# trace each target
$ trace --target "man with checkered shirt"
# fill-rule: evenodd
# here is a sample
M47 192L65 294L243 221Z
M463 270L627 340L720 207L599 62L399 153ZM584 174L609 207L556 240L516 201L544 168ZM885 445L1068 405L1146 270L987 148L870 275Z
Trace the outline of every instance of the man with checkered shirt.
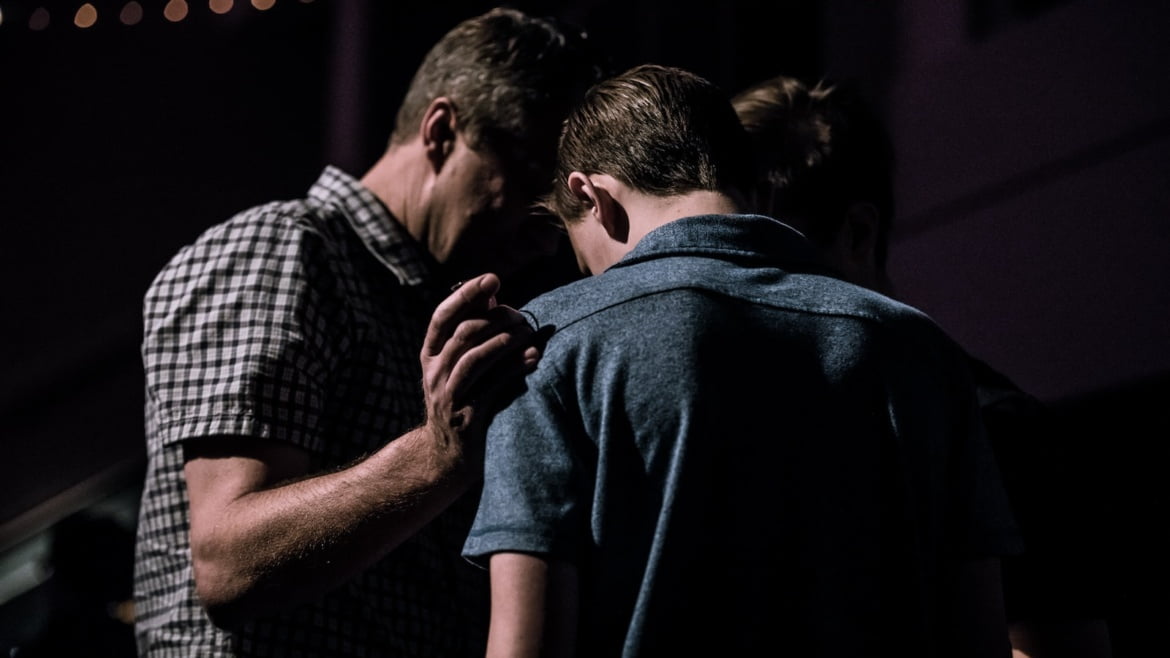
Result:
M512 309L494 302L500 279L555 246L556 234L528 212L550 170L560 118L602 70L581 34L517 11L497 9L458 24L430 50L410 84L385 155L359 180L329 166L303 199L262 205L214 227L179 252L156 278L143 301L148 463L137 538L135 583L136 633L142 656L443 656L482 655L486 633L486 578L458 555L476 503L468 492L480 477L483 424L502 376L515 381L539 356L525 325ZM468 281L448 297L453 281Z

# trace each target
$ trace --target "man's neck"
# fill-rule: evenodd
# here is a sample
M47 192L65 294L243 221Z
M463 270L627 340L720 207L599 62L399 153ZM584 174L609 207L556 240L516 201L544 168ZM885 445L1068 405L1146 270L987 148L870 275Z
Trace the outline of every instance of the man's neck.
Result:
M426 231L425 214L412 210L419 206L420 201L417 193L422 187L419 170L415 159L409 151L417 146L409 143L392 146L361 179L361 183L380 199L395 219L402 224L412 236L422 244L426 244L423 238Z
M662 197L640 194L624 203L630 221L630 244L634 245L646 234L655 229L668 223L684 217L713 214L735 214L744 212L744 206L741 201L726 193L713 191L695 191L684 194Z

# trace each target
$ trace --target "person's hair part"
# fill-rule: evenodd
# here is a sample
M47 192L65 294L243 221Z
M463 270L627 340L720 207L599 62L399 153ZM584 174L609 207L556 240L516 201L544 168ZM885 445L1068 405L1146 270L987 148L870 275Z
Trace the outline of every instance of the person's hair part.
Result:
M803 218L810 227L808 238L824 245L837 231L851 203L872 203L879 214L879 233L874 254L879 268L885 266L894 212L893 186L894 148L880 119L855 90L843 84L832 85L822 81L810 87L797 78L779 76L761 82L733 96L732 103L752 141L758 172L760 198L772 200L770 211L781 220L786 216Z
M397 113L390 144L406 142L416 134L426 109L437 97L447 97L453 102L462 134L475 150L485 150L501 158L506 166L517 167L547 184L555 155L555 147L562 120L586 89L609 73L607 61L582 30L548 17L538 17L510 8L499 7L457 24L430 49L415 73Z
M581 218L586 208L567 188L568 175L575 171L606 174L645 194L668 196L703 190L747 194L754 177L746 135L724 91L702 77L681 69L645 63L595 85L568 118L560 138L553 190L542 204L565 222Z

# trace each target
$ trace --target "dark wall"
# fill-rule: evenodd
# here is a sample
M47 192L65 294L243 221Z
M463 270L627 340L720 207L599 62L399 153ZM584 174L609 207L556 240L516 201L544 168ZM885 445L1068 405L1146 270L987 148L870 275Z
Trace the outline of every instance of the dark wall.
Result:
M1170 513L1170 490L1165 477L1170 419L1163 403L1170 391L1170 188L1166 184L1170 153L1170 12L1164 3L1117 3L1100 0L935 2L908 0L887 5L886 22L894 27L878 40L889 59L877 65L845 47L857 31L832 31L827 49L834 64L871 75L886 113L898 153L896 230L889 267L901 298L929 313L963 345L1052 406L1057 420L1049 432L1017 438L1015 476L1020 496L1046 500L1038 525L1050 526L1063 544L1056 553L1075 557L1057 569L1049 591L1090 598L1095 609L1110 622L1116 656L1146 656L1170 607L1166 560L1170 548L1158 521Z
M930 312L963 343L1006 369L1020 384L1052 402L1129 384L1170 371L1170 341L1166 341L1170 299L1170 194L1165 174L1170 163L1170 42L1162 37L1170 23L1170 12L1163 3L1118 3L1088 0L1066 3L977 35L962 33L943 45L902 46L903 54L924 53L904 63L889 90L889 113L899 152L900 236L891 266L904 298Z
M9 453L0 470L0 527L16 515L102 471L138 457L142 450L142 384L138 354L142 295L153 276L175 251L212 223L261 200L299 194L319 165L325 113L324 72L330 46L318 24L329 24L327 3L276 8L266 13L239 11L222 17L194 9L187 20L173 24L152 13L137 26L125 26L108 17L86 31L72 27L68 11L54 12L48 30L30 31L23 6L6 2L0 33L0 59L5 67L4 99L1 104L0 217L4 230L0 251L0 438Z

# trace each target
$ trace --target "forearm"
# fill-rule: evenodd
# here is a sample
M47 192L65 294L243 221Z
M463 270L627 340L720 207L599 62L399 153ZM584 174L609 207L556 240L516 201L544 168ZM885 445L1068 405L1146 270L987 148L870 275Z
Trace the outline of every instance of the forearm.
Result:
M217 505L192 509L192 550L199 597L217 623L230 626L254 616L322 594L367 567L415 533L466 491L478 474L457 455L436 449L436 438L421 427L393 441L363 461L345 469L241 493Z
M575 565L537 555L504 552L493 555L490 560L491 588L491 611L487 658L571 658L575 653L578 606L578 575Z

